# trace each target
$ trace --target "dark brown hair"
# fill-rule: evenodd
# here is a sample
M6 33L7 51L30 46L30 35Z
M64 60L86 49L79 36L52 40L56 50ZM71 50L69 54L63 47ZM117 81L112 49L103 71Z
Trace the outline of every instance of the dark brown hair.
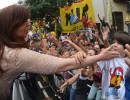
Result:
M128 44L130 45L130 34L128 32L122 31L120 31L114 34L114 40L117 40L119 44L123 45L124 49L125 47L125 45Z
M29 11L27 7L20 5L10 5L10 6L3 8L0 12L0 62L3 56L4 51L4 47L7 46L11 48L26 48L27 46L27 44L24 39L25 38L19 37L18 38L15 34L16 29L22 25L28 20L29 16ZM3 71L0 65L0 73L4 72ZM0 64L1 66L1 62Z

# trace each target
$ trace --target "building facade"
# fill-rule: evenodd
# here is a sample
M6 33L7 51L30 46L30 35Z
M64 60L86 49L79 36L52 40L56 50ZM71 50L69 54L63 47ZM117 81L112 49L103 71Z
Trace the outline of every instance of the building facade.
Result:
M130 2L129 2L130 0L92 0L94 9L95 17L97 23L99 23L99 18L98 20L97 14L100 14L101 18L103 16L105 16L107 20L110 24L110 25L112 24L116 25L118 30L122 31L123 30L128 31L128 27L125 23L125 21L129 21L130 19Z

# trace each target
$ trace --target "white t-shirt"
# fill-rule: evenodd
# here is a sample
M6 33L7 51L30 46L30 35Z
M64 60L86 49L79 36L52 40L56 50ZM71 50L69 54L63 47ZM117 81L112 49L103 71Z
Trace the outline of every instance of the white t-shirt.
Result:
M124 100L125 92L125 88L124 83L125 85L125 77L130 70L129 66L125 63L124 58L116 58L106 61L102 61L98 62L98 64L103 71L102 80L102 99L107 100Z

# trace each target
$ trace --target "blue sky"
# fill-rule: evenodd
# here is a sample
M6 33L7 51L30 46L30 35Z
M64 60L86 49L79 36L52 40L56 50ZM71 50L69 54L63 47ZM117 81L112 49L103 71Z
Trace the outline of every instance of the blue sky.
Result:
M18 0L0 0L0 9L1 9L7 6L14 4L18 2Z

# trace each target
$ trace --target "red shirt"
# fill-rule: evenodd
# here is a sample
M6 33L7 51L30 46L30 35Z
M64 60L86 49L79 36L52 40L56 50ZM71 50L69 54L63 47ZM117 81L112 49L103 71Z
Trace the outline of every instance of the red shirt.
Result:
M82 20L81 20L85 28L86 26L87 28L87 23L88 19L86 18L82 18Z

